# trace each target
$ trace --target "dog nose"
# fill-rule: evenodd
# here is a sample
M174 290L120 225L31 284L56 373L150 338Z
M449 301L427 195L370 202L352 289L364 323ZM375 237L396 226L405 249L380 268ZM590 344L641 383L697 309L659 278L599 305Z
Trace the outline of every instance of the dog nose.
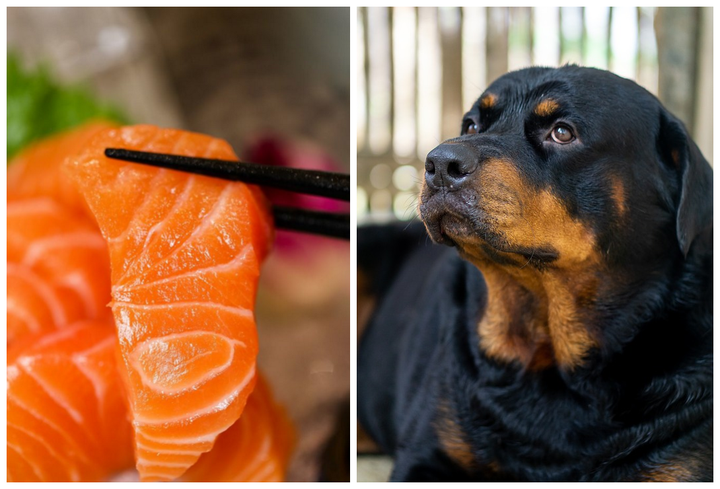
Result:
M449 190L457 190L477 168L479 164L479 158L473 148L464 144L450 143L445 143L438 146L430 152L427 156L425 164L425 176L427 184L435 188L445 188Z

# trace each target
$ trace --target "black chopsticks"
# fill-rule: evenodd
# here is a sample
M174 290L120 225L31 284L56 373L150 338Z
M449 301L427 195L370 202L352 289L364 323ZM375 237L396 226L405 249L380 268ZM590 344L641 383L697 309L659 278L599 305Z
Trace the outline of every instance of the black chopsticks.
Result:
M234 161L201 158L109 148L105 152L106 157L140 163L231 180L237 180L247 183L278 188L295 192L320 196L349 201L350 197L350 176L345 174L291 168Z
M107 148L104 155L110 158L144 164L236 181L340 200L350 201L350 176L345 174L224 160L200 158L113 148ZM287 207L275 206L273 210L276 228L298 231L340 238L349 239L350 221L348 213L332 213Z

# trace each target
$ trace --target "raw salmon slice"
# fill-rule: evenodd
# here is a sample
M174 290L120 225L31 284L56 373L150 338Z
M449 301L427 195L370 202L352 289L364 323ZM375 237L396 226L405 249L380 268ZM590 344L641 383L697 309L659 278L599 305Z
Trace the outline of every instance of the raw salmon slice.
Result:
M127 410L116 365L116 336L111 322L83 321L49 333L25 336L7 351L7 481L102 481L113 473L132 465L132 429L127 417Z
M271 390L262 376L258 374L258 381L254 390L250 396L242 416L231 428L219 435L212 450L202 455L195 465L190 468L183 477L182 481L200 482L284 482L290 456L295 440L294 429L284 409L274 401Z
M62 165L68 156L73 156L82 151L87 143L99 133L116 126L109 122L101 121L93 121L34 143L13 158L9 163L7 173L7 201L39 197L51 197L75 213L82 214L87 213L87 208L84 200L63 170Z
M253 311L260 268L272 237L271 215L265 199L256 187L108 159L103 156L106 146L223 159L237 159L228 143L203 135L148 126L136 126L107 131L96 137L81 156L68 161L69 169L85 197L109 246L112 284L112 308L118 331L124 380L127 388L135 435L136 461L141 480L172 480L183 474L204 453L211 449L218 435L229 428L240 416L255 383L255 366L258 344Z
M110 297L110 267L106 244L95 224L86 219L73 214L70 210L48 197L9 202L7 206L7 250L8 270L7 339L9 344L26 333L52 330L81 319L101 319L110 317L110 311L107 307Z

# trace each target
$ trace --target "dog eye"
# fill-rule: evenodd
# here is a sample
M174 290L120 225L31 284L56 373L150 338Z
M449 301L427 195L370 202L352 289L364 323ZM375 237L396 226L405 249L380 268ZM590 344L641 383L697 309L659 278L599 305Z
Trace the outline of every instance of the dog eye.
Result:
M552 129L551 136L552 140L557 143L562 144L566 144L572 142L575 138L575 137L571 129L567 126L563 124L558 124Z
M476 123L472 121L466 121L463 133L466 134L477 134L479 131L479 125Z

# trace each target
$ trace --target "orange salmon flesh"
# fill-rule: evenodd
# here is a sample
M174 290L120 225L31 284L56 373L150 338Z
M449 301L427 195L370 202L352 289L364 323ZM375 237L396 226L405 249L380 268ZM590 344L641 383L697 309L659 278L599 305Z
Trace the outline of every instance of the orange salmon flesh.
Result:
M257 187L105 158L104 149L110 147L230 160L238 160L226 141L199 134L150 126L117 127L97 121L31 146L12 161L8 171L8 481L102 481L134 464L142 481L283 481L296 436L285 410L274 401L270 387L256 369L258 343L254 308L261 266L275 235L269 203Z

